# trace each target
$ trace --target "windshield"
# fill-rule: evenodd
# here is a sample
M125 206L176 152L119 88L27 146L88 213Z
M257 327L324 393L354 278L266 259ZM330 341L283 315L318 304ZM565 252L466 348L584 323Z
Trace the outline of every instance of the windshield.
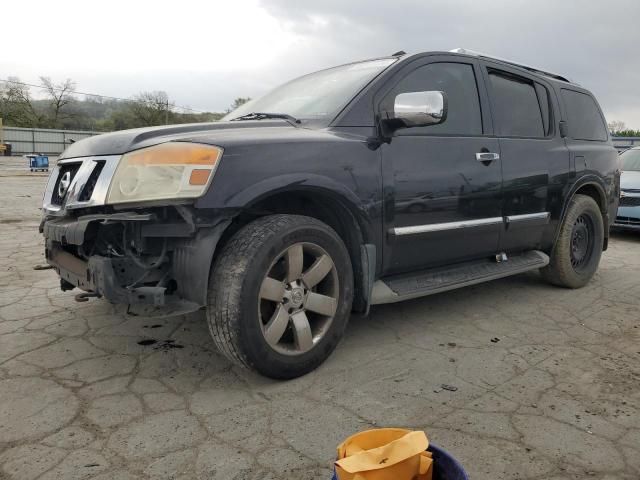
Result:
M397 59L391 58L367 61L331 68L297 78L279 87L262 97L248 102L225 116L222 120L226 121L234 119L253 112L262 112L286 114L301 120L320 120L331 121L348 102L368 83Z
M622 161L622 171L640 171L640 149L631 149L633 150L628 150L622 153L620 157Z

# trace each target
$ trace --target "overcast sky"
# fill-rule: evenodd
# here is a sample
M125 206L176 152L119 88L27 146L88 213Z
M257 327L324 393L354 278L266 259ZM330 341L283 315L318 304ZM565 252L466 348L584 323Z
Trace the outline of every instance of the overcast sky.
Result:
M608 119L624 121L628 127L640 129L640 64L637 52L640 41L640 0L535 0L452 0L442 1L420 0L187 0L173 1L111 0L107 2L80 0L2 0L0 33L3 44L0 59L0 78L15 76L35 84L41 74L59 80L72 77L80 91L116 96L129 97L143 90L165 90L176 103L201 110L222 111L238 96L256 97L290 78L322 68L359 59L387 55L401 49L410 53L466 47L562 74L594 91Z

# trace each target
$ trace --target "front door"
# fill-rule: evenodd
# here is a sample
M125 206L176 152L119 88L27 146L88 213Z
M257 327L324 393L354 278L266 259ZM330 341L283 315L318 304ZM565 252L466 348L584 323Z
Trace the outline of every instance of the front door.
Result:
M397 130L390 142L382 146L386 239L384 255L384 274L391 274L492 255L497 252L499 235L503 224L501 208L501 172L499 142L492 136L482 77L477 63L454 57L439 56L427 61L423 60L411 63L395 78L395 82L382 96L379 109L392 112L395 98L400 93L428 91L444 91L448 104L447 120L438 125Z

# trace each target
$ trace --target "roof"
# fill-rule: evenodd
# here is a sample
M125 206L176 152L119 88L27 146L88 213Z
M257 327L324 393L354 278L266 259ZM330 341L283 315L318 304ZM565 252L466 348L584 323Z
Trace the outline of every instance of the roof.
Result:
M524 69L537 74L541 75L560 81L577 85L565 76L550 72L526 65L509 60L475 51L463 48L456 48L449 51L451 52L487 59L494 60Z

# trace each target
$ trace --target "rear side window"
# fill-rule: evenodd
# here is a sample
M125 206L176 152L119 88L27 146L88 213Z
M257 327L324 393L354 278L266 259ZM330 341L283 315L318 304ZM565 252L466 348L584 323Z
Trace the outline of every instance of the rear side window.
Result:
M561 91L563 102L567 111L567 117L569 133L571 138L579 140L606 141L608 137L606 126L594 99L589 95L571 90L563 89Z
M550 100L549 95L547 88L538 83L535 83L535 87L539 102L540 108L541 108L543 124L545 136L552 135L552 116L551 112L553 111Z
M489 70L489 76L491 84L493 111L496 133L499 136L530 137L545 137L547 129L544 122L534 82L505 73ZM548 99L544 101L548 104Z
M393 111L395 96L401 93L427 91L443 91L447 94L448 110L446 121L441 124L424 127L419 127L403 130L400 135L430 134L435 135L447 134L454 135L479 135L483 134L480 104L474 71L472 65L461 63L450 63L445 62L429 64L415 69L400 81L385 98L382 103L382 111Z

